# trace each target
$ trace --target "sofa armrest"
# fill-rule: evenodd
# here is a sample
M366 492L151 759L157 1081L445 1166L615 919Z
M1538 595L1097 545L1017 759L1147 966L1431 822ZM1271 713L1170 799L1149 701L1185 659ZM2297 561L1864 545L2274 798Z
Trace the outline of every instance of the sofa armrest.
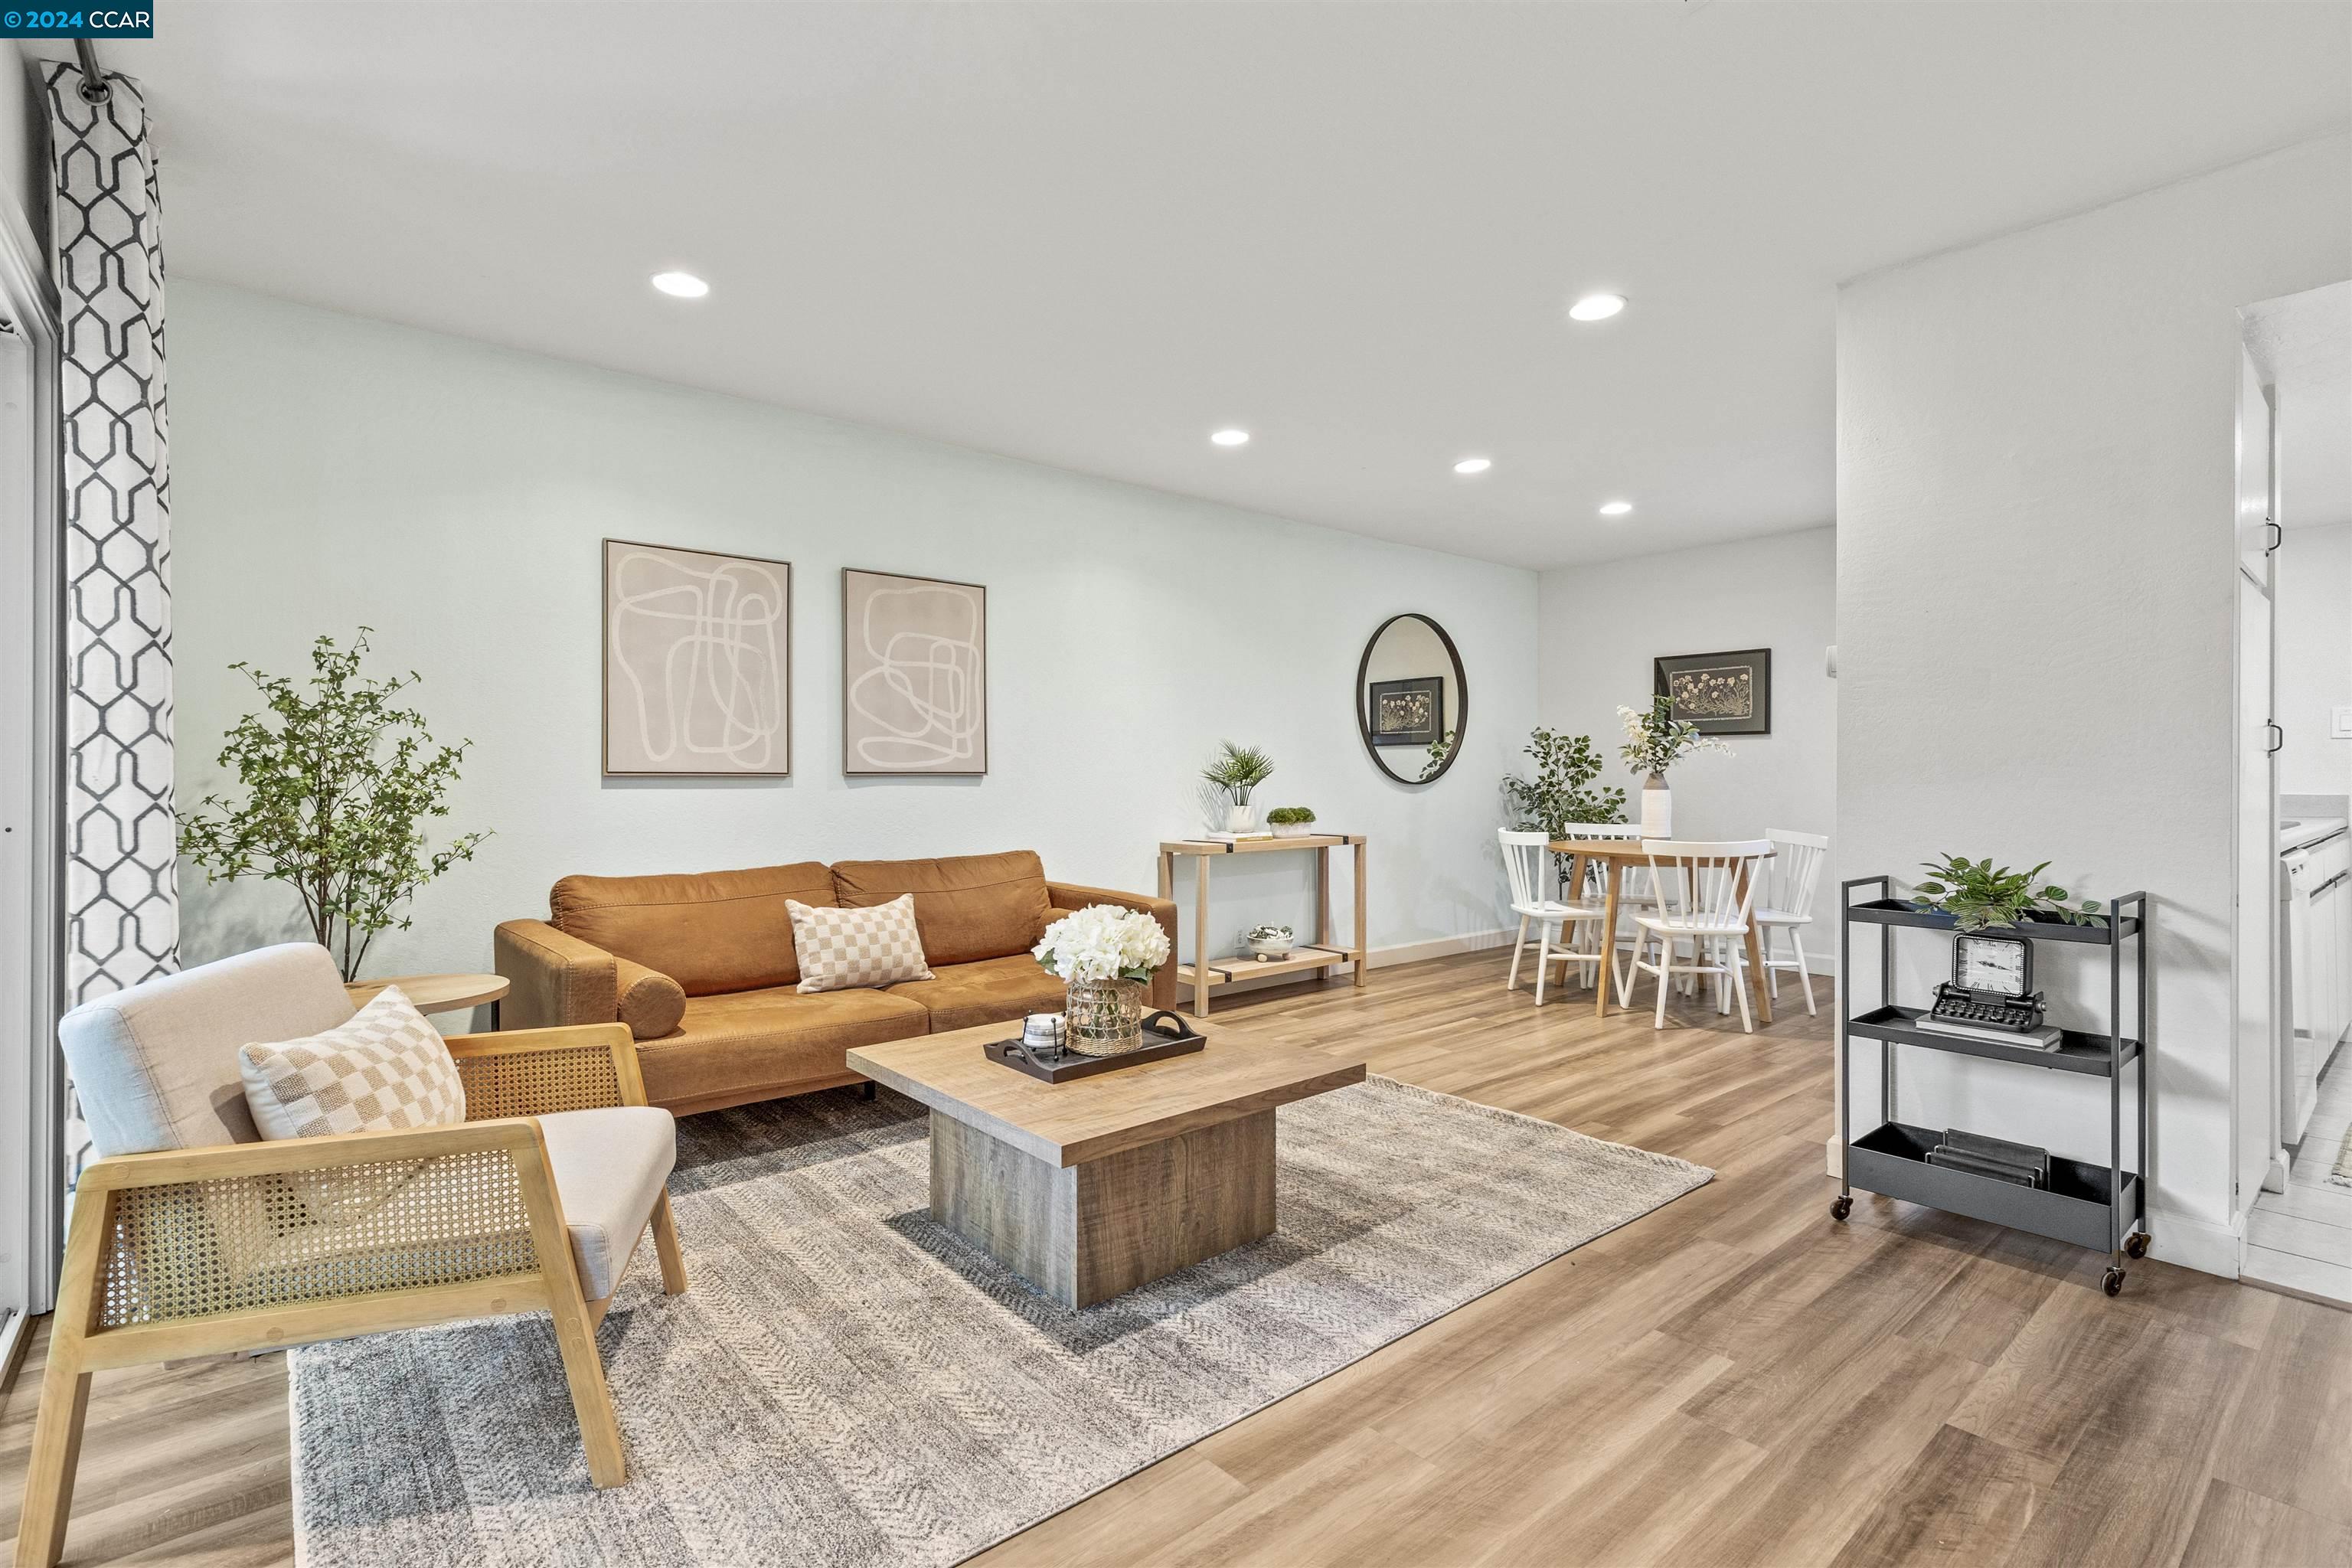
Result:
M1169 958L1152 973L1148 1005L1153 1009L1173 1008L1177 1004L1176 966L1177 935L1177 910L1173 900L1115 890L1048 881L1047 888L1051 907L1057 911L1074 910L1096 904L1110 904L1149 914L1160 925L1169 941Z
M543 921L521 920L499 923L494 934L495 970L511 983L501 1008L501 1022L520 1029L616 1022L619 1018L616 960L613 954L563 933Z

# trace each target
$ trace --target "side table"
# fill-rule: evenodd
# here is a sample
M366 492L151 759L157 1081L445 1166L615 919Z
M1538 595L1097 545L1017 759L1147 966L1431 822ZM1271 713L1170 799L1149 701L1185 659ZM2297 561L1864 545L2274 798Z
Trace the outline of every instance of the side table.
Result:
M1196 866L1193 926L1194 963L1178 966L1178 986L1191 985L1194 1016L1207 1017L1211 989L1242 979L1281 974L1323 974L1344 963L1353 963L1355 986L1365 986L1367 944L1366 837L1356 835L1317 834L1232 841L1203 839L1162 842L1160 846L1158 896L1173 899L1176 858L1192 856ZM1290 956L1261 962L1246 952L1222 958L1209 958L1208 926L1211 864L1230 855L1314 850L1317 858L1317 941L1294 947ZM1339 847L1354 850L1354 918L1352 944L1342 946L1334 942L1330 883L1330 851Z
M487 1005L491 1008L490 1030L500 1029L499 1003L510 987L507 977L493 973L426 973L364 980L347 984L345 988L355 1007L364 1005L388 985L397 985L422 1014L434 1015Z

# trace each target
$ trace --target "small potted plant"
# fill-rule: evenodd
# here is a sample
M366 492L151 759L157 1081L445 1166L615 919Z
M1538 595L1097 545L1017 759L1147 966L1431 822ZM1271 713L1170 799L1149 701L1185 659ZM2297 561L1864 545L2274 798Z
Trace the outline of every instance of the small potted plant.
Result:
M1250 832L1254 819L1250 805L1253 790L1275 771L1271 758L1263 751L1227 741L1223 742L1220 752L1202 772L1203 781L1227 795L1229 802L1224 830L1235 834Z
M1702 751L1731 752L1727 744L1701 733L1694 723L1673 719L1671 698L1663 694L1654 696L1645 710L1621 705L1618 710L1627 738L1620 749L1622 759L1633 773L1645 775L1641 822L1644 838L1664 839L1671 837L1671 797L1665 775L1668 768L1686 755Z
M1317 816L1311 809L1302 806L1282 806L1267 812L1266 820L1276 837L1293 837L1305 836L1311 832Z
M1260 924L1250 928L1244 935L1244 940L1253 956L1262 959L1276 959L1286 956L1295 945L1295 933L1290 926L1278 924Z
M1911 906L1919 912L1951 915L1957 931L1972 931L1996 927L2012 927L2031 921L2095 924L2105 920L2095 900L2071 903L2069 890L2042 880L2047 860L2022 873L1993 865L1989 858L1975 861L1946 855L1940 863L1924 863L1929 877L1916 885Z

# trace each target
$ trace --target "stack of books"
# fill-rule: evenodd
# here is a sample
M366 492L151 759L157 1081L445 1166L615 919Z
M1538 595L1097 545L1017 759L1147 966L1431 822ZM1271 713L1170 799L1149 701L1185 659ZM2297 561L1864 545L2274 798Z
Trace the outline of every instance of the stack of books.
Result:
M1926 1155L1927 1163L2046 1191L2050 1184L2051 1158L2047 1150L1948 1128L1944 1141Z

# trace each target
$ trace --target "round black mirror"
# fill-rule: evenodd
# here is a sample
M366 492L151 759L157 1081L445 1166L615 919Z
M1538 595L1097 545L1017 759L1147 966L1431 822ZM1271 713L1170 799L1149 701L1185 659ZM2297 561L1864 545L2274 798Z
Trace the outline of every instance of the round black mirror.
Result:
M1442 776L1454 763L1466 725L1467 694L1462 662L1451 637L1433 619L1415 612L1391 616L1370 637L1359 667L1356 700L1360 731L1370 757L1392 780L1411 784L1425 784Z

